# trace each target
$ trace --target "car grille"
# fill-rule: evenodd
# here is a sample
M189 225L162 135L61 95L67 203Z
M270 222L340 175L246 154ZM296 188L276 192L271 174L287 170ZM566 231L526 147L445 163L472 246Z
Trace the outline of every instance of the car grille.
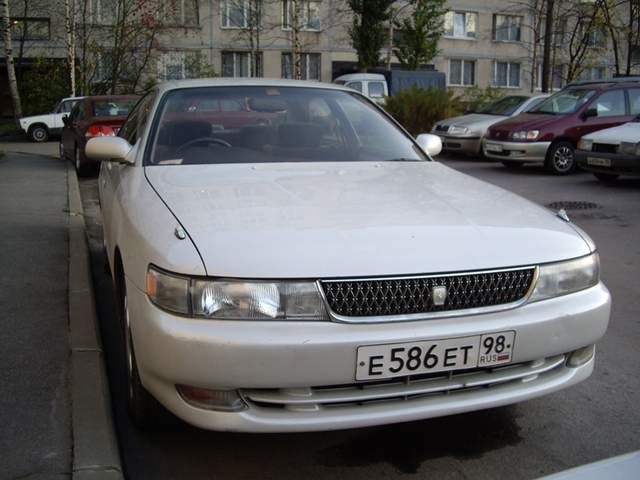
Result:
M533 361L513 364L498 367L463 370L454 372L409 376L386 380L339 385L283 389L243 389L240 394L254 406L265 408L284 409L296 411L316 411L320 409L360 406L382 402L403 401L431 396L444 395L501 385L528 382L552 373L564 366L565 354Z
M592 146L592 152L607 153L617 153L618 146L616 145L609 144L593 143Z
M347 317L362 317L416 314L471 309L508 304L519 301L525 297L531 286L535 275L535 267L528 267L519 269L401 278L321 281L321 285L329 307L334 314ZM434 301L434 287L446 287L446 297L443 303Z
M442 132L447 132L449 128L449 125L436 125L435 130L435 131Z

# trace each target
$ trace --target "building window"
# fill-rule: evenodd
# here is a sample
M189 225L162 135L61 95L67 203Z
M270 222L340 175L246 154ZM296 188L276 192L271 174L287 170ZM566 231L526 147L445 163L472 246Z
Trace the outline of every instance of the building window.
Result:
M607 41L607 34L603 27L593 27L587 34L587 46L597 48L602 48L606 47Z
M321 53L302 53L300 60L301 79L306 80L321 80ZM287 52L282 54L282 78L294 78L293 71L294 71L293 58L293 53Z
M499 87L514 88L520 87L520 64L516 62L504 62L496 61L494 63L493 82L493 86Z
M11 18L11 34L13 40L50 40L50 18Z
M88 10L88 18L90 23L105 25L112 25L115 23L120 5L118 0L88 0L87 6Z
M164 9L163 16L165 22L171 25L190 26L198 25L198 9L197 0L172 0L174 1L164 2L161 4Z
M253 56L251 52L226 52L222 52L222 76L227 77L262 77L262 53L257 53L257 65L254 65ZM257 68L257 73L252 71Z
M449 85L454 86L470 86L475 85L475 68L476 62L471 60L451 59L449 62Z
M222 27L227 28L246 28L249 23L249 0L223 0L221 3L221 11Z
M444 23L444 35L449 37L458 38L476 38L477 26L477 13L469 12L458 12L450 11L445 14Z
M187 78L187 73L185 53L183 52L168 52L161 55L159 62L159 70L158 75L161 80L178 80Z
M583 70L580 75L580 80L587 81L603 80L606 76L606 67L588 67Z
M521 34L522 16L495 14L493 16L493 39L496 41L506 41L517 42L521 41Z
M282 26L283 29L291 29L296 17L294 9L297 9L297 25L298 29L303 30L318 31L321 29L320 8L320 2L312 0L282 0L282 13L283 17Z
M562 89L564 82L564 69L563 65L554 65L552 75L551 86L551 90L554 91ZM536 68L536 89L540 90L542 87L542 65L537 63Z

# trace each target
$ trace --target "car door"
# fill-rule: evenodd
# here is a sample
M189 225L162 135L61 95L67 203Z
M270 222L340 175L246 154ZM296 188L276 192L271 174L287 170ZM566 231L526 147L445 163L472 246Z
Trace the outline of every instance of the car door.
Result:
M65 158L71 158L75 148L75 135L73 131L73 125L77 123L77 119L80 115L83 108L83 102L81 101L74 106L69 114L67 123L63 127L61 138Z
M101 164L98 183L105 242L108 247L108 252L112 251L112 240L111 236L114 206L122 177L131 166L106 161L101 162ZM133 108L119 132L118 136L128 141L133 147L130 155L135 156L140 148L142 148L140 137L146 126L156 94L148 94L139 101L137 105Z
M625 90L621 89L612 89L604 92L592 100L585 108L582 113L582 121L574 127L575 132L571 132L573 137L578 138L589 133L616 126L631 120L628 109ZM586 112L591 111L595 112L595 116L585 116Z

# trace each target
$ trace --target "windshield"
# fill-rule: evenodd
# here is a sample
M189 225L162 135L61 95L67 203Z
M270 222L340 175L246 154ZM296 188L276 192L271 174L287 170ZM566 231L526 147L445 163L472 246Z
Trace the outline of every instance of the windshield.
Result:
M478 113L509 116L513 114L524 102L528 100L528 97L524 96L507 96L480 109Z
M155 121L151 152L146 164L210 164L233 163L365 161L422 160L428 159L408 136L398 129L390 119L355 93L329 89L290 87L257 87L208 87L176 90L167 94Z
M127 116L132 108L137 104L137 99L110 99L108 100L99 100L93 102L93 111L95 117L104 117Z
M530 113L555 114L568 114L573 113L586 103L594 94L595 90L573 88L564 90L557 93L548 98L536 108L529 110Z

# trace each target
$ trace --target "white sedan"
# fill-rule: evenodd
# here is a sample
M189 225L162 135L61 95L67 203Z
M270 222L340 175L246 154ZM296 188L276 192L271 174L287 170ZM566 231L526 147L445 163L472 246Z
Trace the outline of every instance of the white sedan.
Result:
M103 160L99 180L105 243L118 297L128 370L129 408L134 420L143 427L154 423L159 403L192 425L217 430L272 432L340 429L414 420L498 406L533 398L586 380L594 368L595 343L606 333L611 297L599 277L599 258L590 237L568 221L513 194L457 172L429 158L440 151L440 139L426 133L415 140L380 108L357 92L341 86L296 81L220 79L172 82L159 86L140 101L117 136L89 140L86 154Z

